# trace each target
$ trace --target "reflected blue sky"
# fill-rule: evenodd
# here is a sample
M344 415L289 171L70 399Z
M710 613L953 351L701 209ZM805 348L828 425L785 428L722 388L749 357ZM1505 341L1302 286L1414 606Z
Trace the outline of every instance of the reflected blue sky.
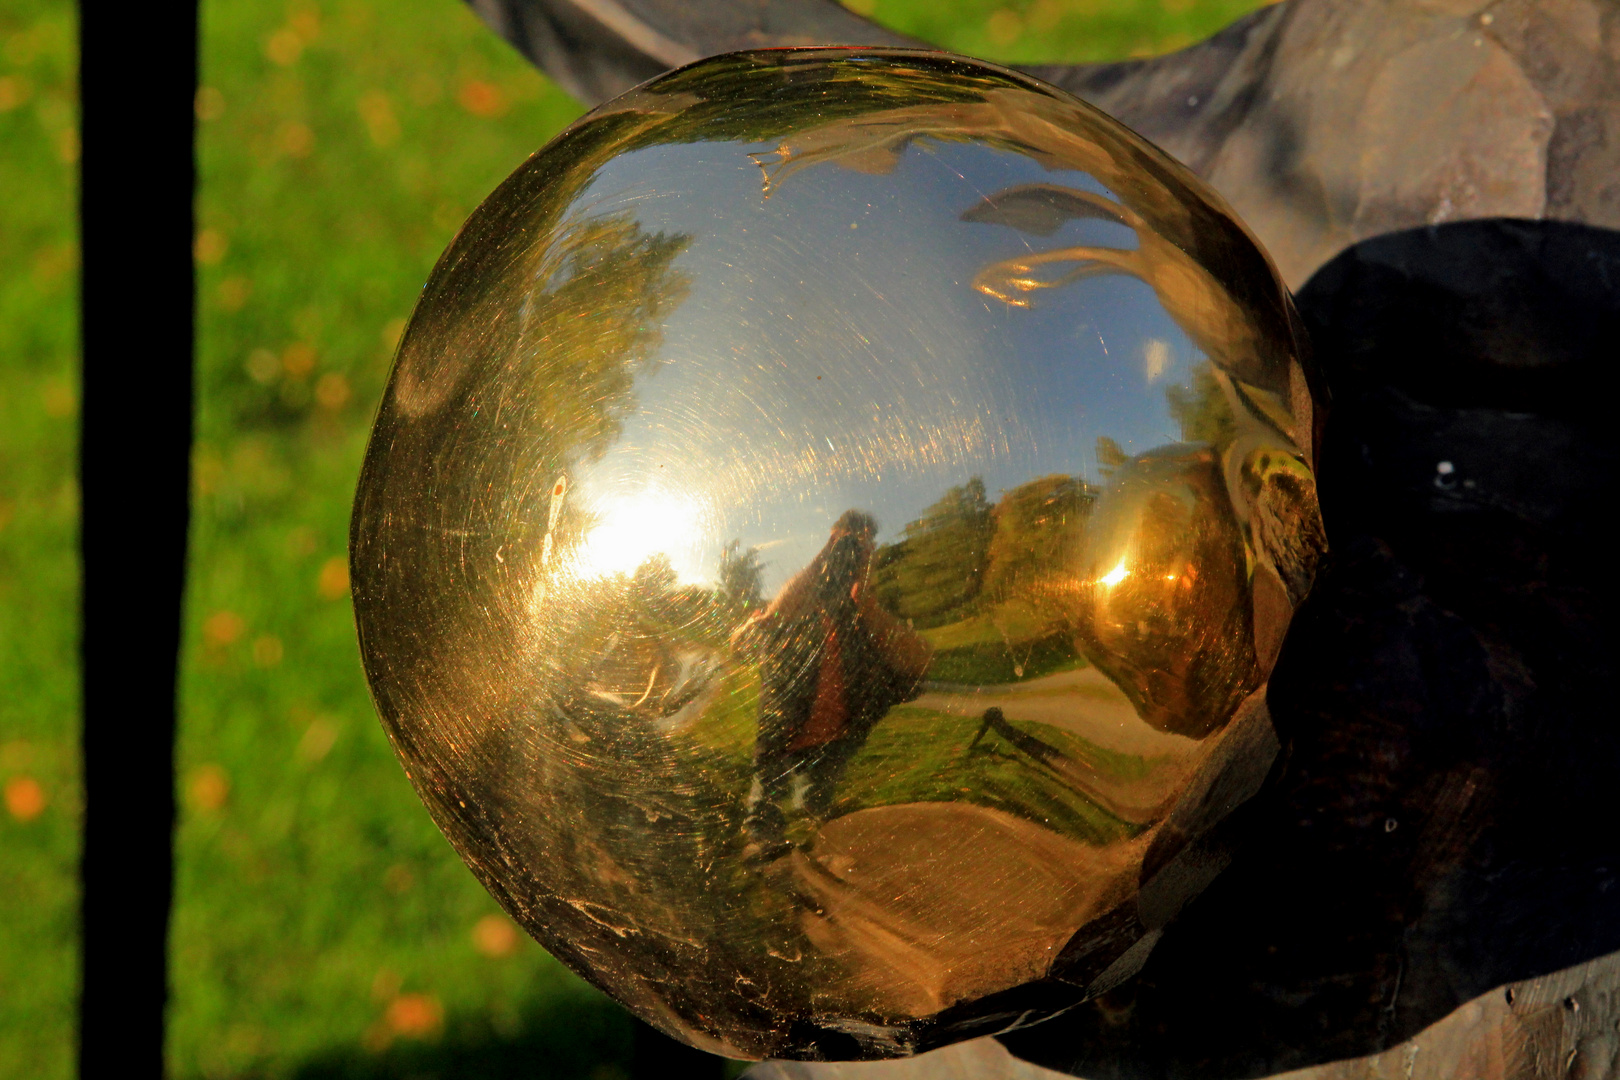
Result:
M631 213L644 230L692 236L675 267L691 278L691 292L666 323L655 367L637 380L637 400L620 437L600 460L575 465L576 489L614 539L601 569L628 569L651 552L665 552L685 581L711 580L725 540L760 548L770 592L819 550L834 519L849 507L873 512L887 541L951 486L981 475L993 500L1003 490L1052 472L1096 477L1095 442L1102 435L1136 453L1180 438L1163 393L1202 358L1147 285L1129 276L1104 276L1037 293L1034 309L1017 309L972 290L973 275L994 260L1071 244L1135 247L1132 230L1103 220L1070 220L1052 237L1028 236L1006 226L959 220L979 200L1011 185L1044 182L1106 192L1089 174L1048 170L1027 156L997 146L926 140L912 142L888 174L823 163L796 173L764 198L761 169L748 155L773 150L765 144L711 143L657 146L621 156L605 167L575 204L571 217Z

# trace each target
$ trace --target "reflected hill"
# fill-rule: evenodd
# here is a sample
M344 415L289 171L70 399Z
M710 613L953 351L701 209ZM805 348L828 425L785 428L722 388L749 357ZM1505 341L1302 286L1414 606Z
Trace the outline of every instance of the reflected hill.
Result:
M899 616L913 621L937 650L929 676L932 681L968 684L1008 682L1058 670L1079 662L1061 611L1050 602L1054 581L1066 575L1096 496L1095 490L1078 477L1044 476L1006 492L992 505L979 478L951 490L901 531L898 540L880 547L875 558L873 583L880 603Z

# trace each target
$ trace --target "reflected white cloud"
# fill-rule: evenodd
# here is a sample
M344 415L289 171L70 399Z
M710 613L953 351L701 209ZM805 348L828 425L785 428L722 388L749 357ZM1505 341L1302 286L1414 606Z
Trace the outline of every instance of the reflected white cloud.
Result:
M1163 377L1169 367L1171 359L1171 351L1169 343L1160 339L1148 339L1144 345L1144 372L1147 383L1151 385Z

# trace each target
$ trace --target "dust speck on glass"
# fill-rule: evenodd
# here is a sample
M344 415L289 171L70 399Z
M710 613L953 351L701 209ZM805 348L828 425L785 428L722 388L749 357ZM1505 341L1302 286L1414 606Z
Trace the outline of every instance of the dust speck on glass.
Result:
M354 595L365 661L380 716L427 807L484 884L547 948L653 1023L704 1048L738 1057L884 1058L1039 1020L1133 975L1175 913L1219 871L1218 815L1259 786L1278 748L1262 693L1283 635L1324 547L1311 465L1317 406L1294 337L1290 301L1267 257L1207 187L1144 140L1069 96L1011 71L943 54L890 50L784 50L717 57L664 76L592 112L525 163L474 214L433 271L401 345L357 494L352 540Z

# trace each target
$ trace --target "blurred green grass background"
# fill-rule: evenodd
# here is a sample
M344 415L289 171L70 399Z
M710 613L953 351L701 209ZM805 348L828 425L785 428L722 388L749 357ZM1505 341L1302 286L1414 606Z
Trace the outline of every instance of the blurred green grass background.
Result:
M466 214L511 169L582 110L451 0L213 0L205 3L199 120L197 449L179 765L182 813L173 944L170 1067L174 1077L535 1076L613 1080L629 1067L630 1027L624 1015L519 934L454 856L414 797L370 711L353 634L343 557L349 503L368 423L404 320L432 262ZM74 8L63 0L7 0L0 8L0 791L0 1077L60 1080L72 1072L78 812L74 449L77 417ZM958 50L1007 61L1108 59L1166 51L1198 40L1259 4L1249 0L849 0L849 6L898 29ZM162 364L174 358L131 327L129 363Z

